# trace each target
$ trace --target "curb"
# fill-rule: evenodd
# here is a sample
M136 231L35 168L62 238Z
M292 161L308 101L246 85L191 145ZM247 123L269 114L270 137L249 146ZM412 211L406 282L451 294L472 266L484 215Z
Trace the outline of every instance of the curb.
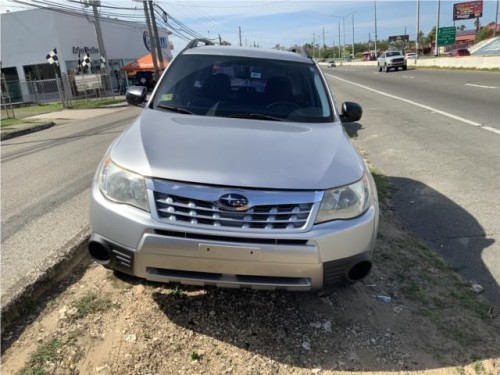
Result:
M91 261L87 251L87 243L89 238L88 229L83 232L72 240L73 244L69 245L69 249L62 254L55 254L49 261L49 265L42 271L35 275L33 279L28 282L10 295L2 295L1 318L1 334L13 323L24 316L31 313L37 299L71 274L78 267L87 267Z
M7 131L0 133L0 140L5 140L24 135L50 128L51 127L55 125L55 123L53 122L48 122L50 123L46 123L20 129L19 130Z

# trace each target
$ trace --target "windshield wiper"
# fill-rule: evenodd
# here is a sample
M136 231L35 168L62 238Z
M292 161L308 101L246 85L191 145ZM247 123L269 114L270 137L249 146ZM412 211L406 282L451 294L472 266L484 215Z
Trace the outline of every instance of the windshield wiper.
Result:
M253 113L243 113L239 114L232 114L227 116L231 118L253 119L257 119L275 121L284 121L284 119L276 117L263 114Z
M193 112L181 107L170 106L161 104L159 104L155 107L159 108L164 109L175 112L185 114L193 114Z

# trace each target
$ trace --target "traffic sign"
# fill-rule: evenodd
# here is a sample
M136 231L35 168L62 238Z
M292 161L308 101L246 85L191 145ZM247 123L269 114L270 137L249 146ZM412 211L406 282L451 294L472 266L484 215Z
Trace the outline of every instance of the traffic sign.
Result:
M438 45L448 45L455 44L456 32L456 28L454 27L443 27L438 29L438 33L437 40Z

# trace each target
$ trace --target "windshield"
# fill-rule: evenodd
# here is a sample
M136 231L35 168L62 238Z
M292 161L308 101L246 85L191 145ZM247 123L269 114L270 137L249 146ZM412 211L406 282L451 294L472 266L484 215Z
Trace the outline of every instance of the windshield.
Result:
M173 61L160 85L153 101L153 109L175 111L180 113L224 117L232 117L258 119L267 119L277 121L310 122L332 122L333 116L327 92L317 69L314 64L254 58L229 56L191 55L181 55Z
M397 56L402 55L400 51L391 51L393 52L388 52L385 54L389 57L393 56Z

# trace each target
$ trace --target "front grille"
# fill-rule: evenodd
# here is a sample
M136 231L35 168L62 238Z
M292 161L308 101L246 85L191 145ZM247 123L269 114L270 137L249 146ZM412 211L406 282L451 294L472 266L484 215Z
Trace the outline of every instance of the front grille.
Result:
M207 201L179 196L177 195L154 192L157 212L159 217L174 222L188 224L195 226L207 226L216 228L259 229L271 230L276 229L299 229L305 226L311 212L314 203L285 204L269 205L256 205L244 211L229 211L219 207L216 202Z
M404 60L404 58L395 58L397 59L392 59L392 63L401 62L405 61Z
M266 233L272 231L288 233L306 231L311 227L323 196L323 191L286 191L247 189L190 184L154 179L150 187L152 191L155 206L154 215L157 219L169 224L202 229L231 231L238 232L259 232ZM241 198L246 204L238 209L226 206L227 200L232 196Z

